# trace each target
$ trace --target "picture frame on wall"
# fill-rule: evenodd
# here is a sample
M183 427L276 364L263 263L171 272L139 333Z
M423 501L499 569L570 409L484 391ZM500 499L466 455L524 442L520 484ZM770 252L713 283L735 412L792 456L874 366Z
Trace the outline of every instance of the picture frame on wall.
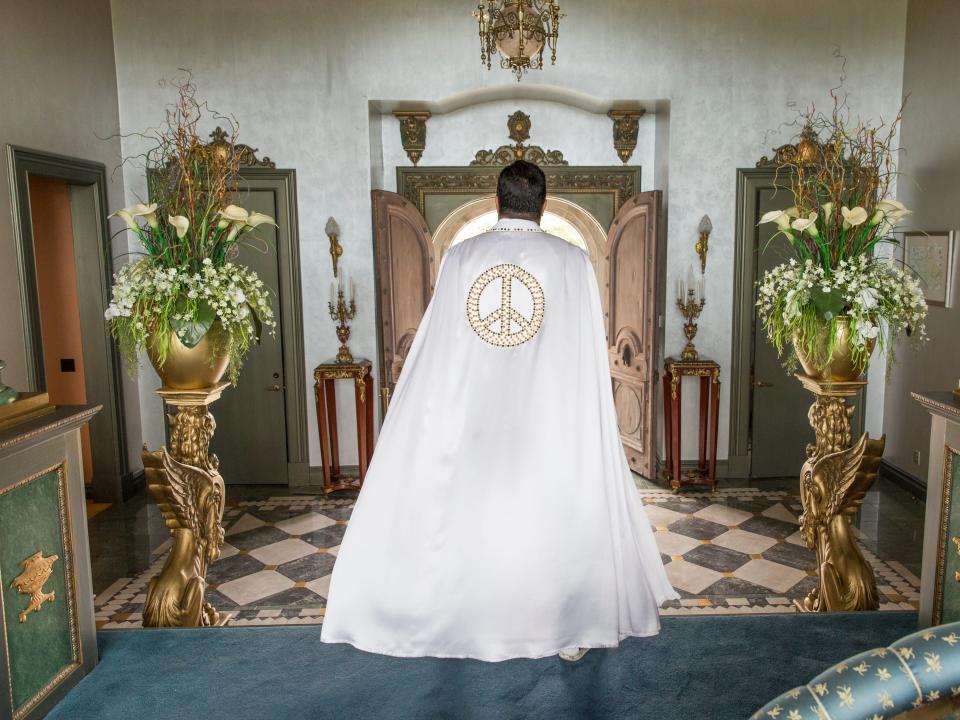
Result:
M952 300L954 275L953 270L957 230L949 231L911 231L902 233L903 263L919 280L927 304L942 307L951 307Z

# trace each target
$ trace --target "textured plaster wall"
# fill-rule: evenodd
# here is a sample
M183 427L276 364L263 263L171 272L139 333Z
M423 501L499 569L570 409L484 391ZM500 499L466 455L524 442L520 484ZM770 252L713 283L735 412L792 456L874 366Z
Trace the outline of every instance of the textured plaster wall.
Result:
M129 131L155 124L169 95L156 82L188 66L211 104L241 119L241 140L262 149L282 167L297 168L302 248L306 366L333 354L336 345L325 308L331 272L323 223L334 214L343 229L344 265L357 280L359 310L352 343L355 354L375 355L374 288L369 192L376 183L390 187L397 153L372 141L370 101L441 101L466 93L502 88L503 100L548 85L597 100L669 99L669 128L653 126L653 144L666 146L647 166L670 179L667 288L695 260L696 223L707 212L715 222L708 265L708 303L701 322L698 347L724 365L720 437L721 457L727 448L728 386L736 168L749 166L792 133L764 136L792 116L788 103L824 103L841 70L833 50L845 53L850 107L866 118L892 115L900 101L906 0L808 0L800 22L796 3L785 0L657 0L604 0L567 4L557 66L530 75L519 84L506 72L481 68L470 3L430 0L403 3L224 0L157 0L147 14L137 0L113 0L121 127ZM533 111L535 142L579 154L614 163L607 118L578 122L579 150L564 136L550 136L551 119ZM475 149L476 128L469 122L470 136L441 148L431 133L424 163L468 159ZM160 411L143 381L145 434L154 446L160 442ZM677 312L667 311L666 350L671 353L683 346ZM128 200L143 192L143 179L128 171L125 176ZM319 463L314 416L310 415L311 461ZM504 135L495 122L485 145L496 146ZM382 121L379 136L388 141L396 127L389 119ZM157 33L158 16L177 26Z
M110 0L86 0L77 3L65 0L35 0L31 2L4 2L0 33L0 142L105 163L108 176L108 200L116 208L124 197L122 175L111 173L120 160L120 141L115 136L118 130L118 104ZM28 390L16 247L14 241L10 186L5 151L0 176L0 356L8 363L3 375L5 383L20 390ZM128 449L132 462L139 462L140 428L136 384L125 381L125 393Z
M914 230L960 230L960 144L955 119L960 113L960 86L956 78L956 39L960 30L960 4L952 0L911 0L907 18L903 93L909 94L902 129L901 174L898 193L903 202L915 212L909 219ZM957 386L960 375L960 293L957 288L960 257L960 252L954 256L954 277L953 308L930 307L927 321L928 345L916 354L908 343L902 343L885 399L884 430L887 434L886 459L925 482L928 466L929 414L910 398L910 391L946 390ZM913 452L920 451L920 463L914 463Z

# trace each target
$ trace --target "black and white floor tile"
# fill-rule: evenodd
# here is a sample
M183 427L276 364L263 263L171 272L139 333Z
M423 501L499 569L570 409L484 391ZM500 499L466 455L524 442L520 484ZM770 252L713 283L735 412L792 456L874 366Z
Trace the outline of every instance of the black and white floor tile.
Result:
M782 491L736 488L710 493L675 494L660 490L640 490L669 577L682 598L663 607L664 615L707 614L782 613L796 612L793 601L801 599L816 585L815 555L801 544L798 521L801 510L799 498ZM355 497L289 496L243 501L227 508L223 523L227 533L220 558L209 567L207 599L220 611L232 614L230 625L318 624L322 622L331 574ZM170 542L159 547L149 568L137 577L122 578L97 596L95 606L98 627L108 629L140 627L147 585L163 566ZM887 562L861 547L876 573L882 610L916 609L919 596L919 581L899 563Z

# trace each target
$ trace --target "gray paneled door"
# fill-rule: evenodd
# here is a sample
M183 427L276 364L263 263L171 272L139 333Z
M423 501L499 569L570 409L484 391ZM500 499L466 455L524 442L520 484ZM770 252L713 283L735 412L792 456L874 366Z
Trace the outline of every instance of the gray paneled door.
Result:
M795 256L783 235L771 239L776 229L773 223L758 225L759 218L769 210L784 209L794 204L787 177L772 181L762 180L753 186L753 226L754 230L752 251L755 255L752 291L748 295L753 306L751 421L750 451L751 459L750 475L755 478L790 477L797 476L806 458L806 445L814 440L807 414L812 398L795 377L787 374L778 355L756 317L756 282L762 278L764 272ZM855 435L862 427L862 398L853 402L857 410L851 421Z
M805 447L813 438L806 411L810 404L810 397L797 380L785 372L777 352L767 338L765 331L757 324L753 338L752 457L751 475L756 478L797 476L805 458ZM764 272L795 256L782 235L770 241L776 229L772 223L757 226L756 280L762 278ZM757 219L769 210L784 209L793 204L791 193L782 189L767 187L756 190ZM751 295L755 302L756 290Z
M228 388L212 409L217 425L211 448L220 458L220 471L227 484L288 484L287 416L282 326L278 323L275 337L265 331L260 344L252 348L243 366L237 386ZM279 219L286 200L277 197L284 189L283 184L270 181L249 181L237 202L249 210L265 213L279 220L280 230L269 225L262 225L253 233L262 240L253 239L240 246L237 262L250 267L271 290L274 310L279 318L282 308L279 296L281 286L278 248L289 246L279 235L289 231Z

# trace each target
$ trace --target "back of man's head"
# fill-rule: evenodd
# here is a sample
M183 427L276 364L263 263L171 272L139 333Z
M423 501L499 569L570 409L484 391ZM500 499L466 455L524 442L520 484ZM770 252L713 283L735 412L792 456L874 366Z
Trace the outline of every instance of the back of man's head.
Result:
M523 218L539 221L546 198L546 180L543 171L534 164L521 159L505 167L499 175L497 189L498 206L501 217Z

